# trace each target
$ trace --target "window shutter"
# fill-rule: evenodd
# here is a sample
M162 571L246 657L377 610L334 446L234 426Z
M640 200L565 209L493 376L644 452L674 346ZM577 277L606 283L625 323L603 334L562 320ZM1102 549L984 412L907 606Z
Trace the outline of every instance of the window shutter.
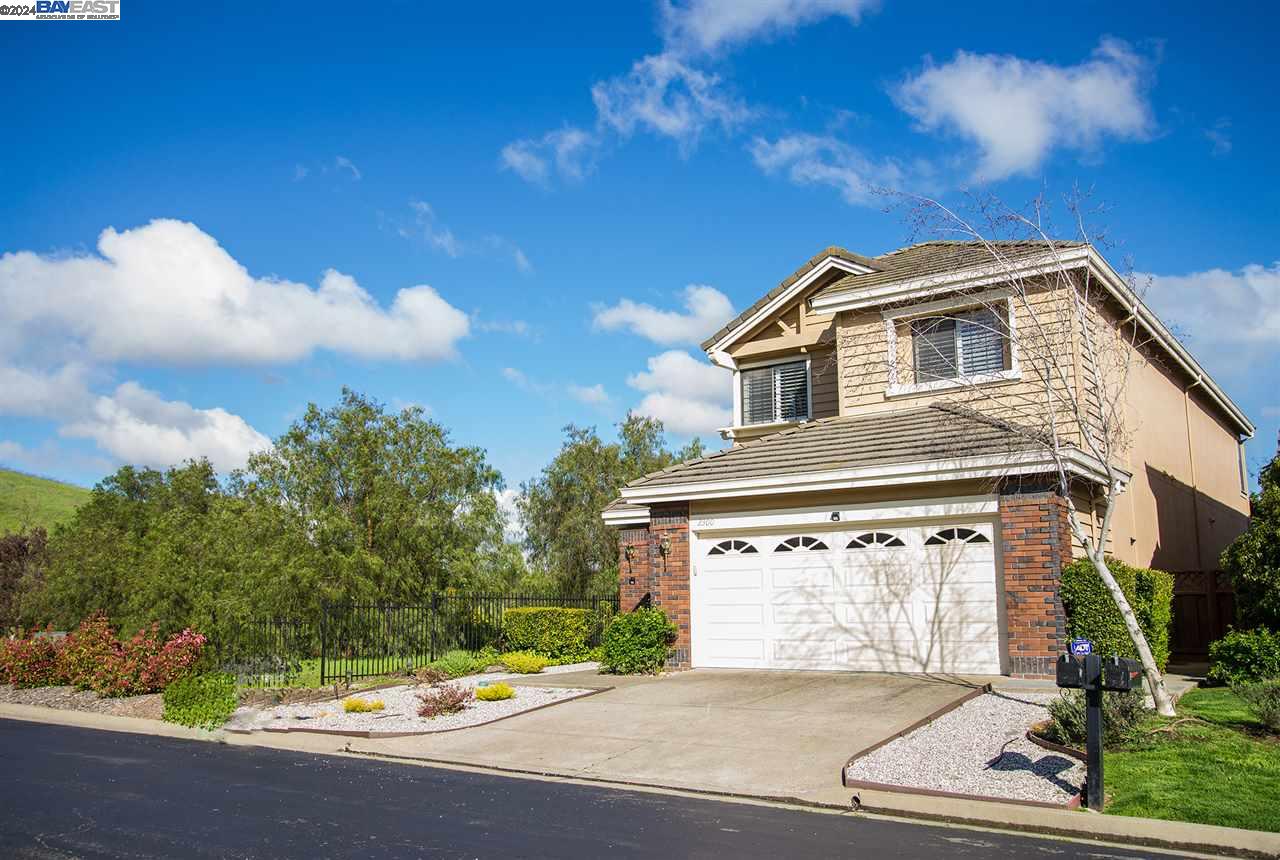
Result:
M742 385L742 407L744 424L756 424L774 421L775 396L774 375L772 368L762 368L743 371L741 375Z
M805 361L776 366L778 399L778 421L794 421L807 419L809 394L807 366Z
M743 423L747 425L783 421L799 421L808 419L809 393L808 369L806 362L802 361L743 371L741 375Z
M947 318L931 318L912 322L912 337L916 382L921 383L958 377L955 337L955 320Z
M997 373L1005 369L1005 340L1002 321L991 309L979 309L958 316L957 322L960 347L960 367L965 375Z

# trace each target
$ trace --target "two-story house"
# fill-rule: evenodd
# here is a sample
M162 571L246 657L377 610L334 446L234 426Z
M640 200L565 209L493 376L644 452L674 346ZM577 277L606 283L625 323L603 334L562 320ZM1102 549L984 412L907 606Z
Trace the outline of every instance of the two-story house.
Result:
M1058 574L1075 552L1059 471L1044 446L1012 424L1036 396L1019 340L1010 336L1019 326L1043 326L1030 302L1005 301L1011 278L1063 273L1101 293L1095 322L1138 333L1122 405L1127 443L1114 467L1125 476L1125 489L1116 502L1108 551L1126 562L1178 573L1177 640L1207 639L1231 609L1212 584L1219 553L1247 524L1249 505L1242 447L1254 426L1092 246L1012 243L1000 247L1001 265L993 268L990 249L964 242L926 242L869 259L834 246L816 255L701 345L733 389L734 424L721 432L734 443L727 449L635 480L602 515L619 533L621 593L625 610L647 598L674 619L680 632L671 663L681 666L1049 675L1066 637ZM1067 493L1095 518L1104 464L1067 437ZM1088 395L1087 353L1071 325L1060 347L1070 385ZM981 398L957 398L980 387Z

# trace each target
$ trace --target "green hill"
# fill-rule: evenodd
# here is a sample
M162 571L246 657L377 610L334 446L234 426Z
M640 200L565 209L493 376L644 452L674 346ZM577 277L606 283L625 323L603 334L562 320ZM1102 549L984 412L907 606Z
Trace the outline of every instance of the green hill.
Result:
M89 499L90 491L82 487L0 468L0 534L17 530L24 525L50 527L69 518L77 506Z

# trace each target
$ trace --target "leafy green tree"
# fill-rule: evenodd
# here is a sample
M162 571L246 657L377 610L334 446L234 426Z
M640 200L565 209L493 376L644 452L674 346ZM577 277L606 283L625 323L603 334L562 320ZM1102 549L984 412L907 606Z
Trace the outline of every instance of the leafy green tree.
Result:
M1231 575L1236 595L1236 607L1241 625L1248 628L1261 626L1280 631L1280 453L1263 469L1259 477L1260 491L1252 496L1252 518L1246 531L1227 547L1221 557L1222 568Z
M680 451L673 453L665 448L661 421L629 413L619 426L618 442L605 443L594 429L570 425L565 428L566 439L559 453L537 478L523 484L517 504L525 530L525 545L532 570L528 582L568 593L613 591L617 586L617 545L614 531L601 520L601 511L617 497L620 487L641 476L703 453L703 445L697 438Z
M48 543L46 530L40 526L0 536L0 635L18 626L21 620L20 607L25 593L42 584L48 560Z
M451 446L447 431L415 407L391 414L380 404L345 388L340 403L326 410L311 404L302 418L276 440L272 449L251 456L245 469L232 477L233 492L251 504L272 510L284 519L284 530L306 535L313 577L306 585L318 598L399 602L418 601L435 589L490 587L510 560L503 553L503 522L496 495L502 488L502 477L487 461L482 448Z

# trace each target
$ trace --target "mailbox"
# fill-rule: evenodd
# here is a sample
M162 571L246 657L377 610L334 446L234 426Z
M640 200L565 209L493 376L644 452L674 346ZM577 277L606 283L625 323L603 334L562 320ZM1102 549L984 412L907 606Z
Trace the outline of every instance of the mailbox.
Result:
M1132 674L1127 662L1113 656L1103 662L1101 680L1101 688L1106 691L1125 692L1132 690Z
M1070 655L1064 654L1059 657L1056 666L1056 676L1057 686L1061 688L1082 689L1086 683L1082 663Z

